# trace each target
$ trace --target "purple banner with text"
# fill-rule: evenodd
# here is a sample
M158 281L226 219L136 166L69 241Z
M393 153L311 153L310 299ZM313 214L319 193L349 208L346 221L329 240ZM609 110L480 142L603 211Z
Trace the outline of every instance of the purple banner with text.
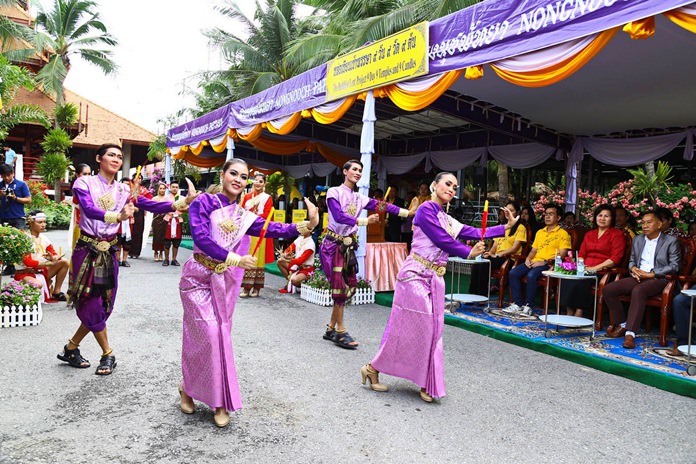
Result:
M259 123L284 117L305 109L316 107L326 102L326 64L323 64L290 79L282 82L269 89L230 104L230 127L236 128L254 125Z
M430 63L429 75L479 65L522 54L582 37L690 4L692 0L494 0L488 0L431 22L429 55Z
M207 140L222 136L227 131L230 111L228 105L206 114L198 118L180 126L170 129L167 134L167 147L173 147L194 144Z

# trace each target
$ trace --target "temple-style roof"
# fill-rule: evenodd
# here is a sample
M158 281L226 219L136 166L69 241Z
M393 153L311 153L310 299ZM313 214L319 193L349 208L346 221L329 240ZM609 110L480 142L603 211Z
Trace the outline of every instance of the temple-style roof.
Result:
M98 104L68 89L64 89L66 101L75 104L79 110L80 123L84 128L73 141L74 146L95 147L107 142L126 142L136 145L148 145L157 135ZM48 114L52 114L55 108L55 99L36 89L31 92L25 89L21 89L11 104L17 104L21 103L37 105L44 109Z

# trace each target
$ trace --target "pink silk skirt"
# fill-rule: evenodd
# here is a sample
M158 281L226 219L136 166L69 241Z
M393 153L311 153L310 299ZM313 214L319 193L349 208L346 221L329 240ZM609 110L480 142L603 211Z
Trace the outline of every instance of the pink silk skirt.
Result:
M445 291L444 280L409 256L397 276L392 310L383 337L379 351L371 363L373 367L382 373L410 380L422 388L430 395L437 398L445 396L443 353L444 303Z
M180 295L184 310L183 321L182 370L184 391L193 398L203 402L212 408L224 407L229 411L240 409L242 405L235 366L231 336L232 319L244 272L242 268L229 268L224 274L217 274L203 266L191 257L183 267L180 283Z

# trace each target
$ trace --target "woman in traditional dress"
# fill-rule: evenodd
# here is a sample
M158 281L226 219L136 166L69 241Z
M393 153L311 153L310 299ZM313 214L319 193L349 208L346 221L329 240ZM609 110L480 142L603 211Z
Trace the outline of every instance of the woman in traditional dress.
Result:
M378 353L371 362L361 368L363 385L369 378L371 390L387 392L388 386L379 383L379 372L411 380L421 387L420 397L427 402L445 396L442 335L444 326L445 288L443 276L448 257L452 255L465 258L480 255L484 249L484 244L481 240L472 248L461 243L458 239L481 239L483 231L460 223L446 214L442 207L454 197L457 187L457 179L452 173L439 173L431 185L432 201L427 201L419 207L414 218L414 236L411 252L398 273L392 310ZM508 220L507 224L488 228L484 237L489 238L503 235L504 231L516 224L517 218L512 218L508 209L502 208Z
M162 262L164 258L166 229L167 225L165 219L165 214L157 214L153 216L152 227L152 236L153 234L152 248L154 252L154 262ZM163 183L159 183L157 190L157 194L152 200L156 202L169 202L170 200L167 196L167 186Z
M116 257L118 224L132 217L135 202L139 208L161 214L174 209L183 210L195 197L195 191L191 185L189 196L177 204L166 202L157 203L144 197L134 196L128 186L114 180L123 163L123 155L120 145L106 144L98 148L96 158L99 168L99 175L80 177L73 185L73 195L77 198L80 208L80 224L81 233L72 256L74 280L68 291L81 324L57 357L73 367L86 368L91 364L80 355L79 344L88 333L93 333L102 350L100 362L96 375L110 375L116 367L116 359L108 342L106 322L113 312L118 285L119 264Z
M353 190L362 176L363 164L357 160L350 160L343 165L344 181L342 185L330 188L327 193L327 204L329 212L327 232L321 245L320 254L322 270L331 284L332 296L334 303L330 321L322 338L332 341L341 348L356 349L358 344L346 330L343 319L345 302L356 292L358 267L355 252L358 246L357 235L358 226L366 226L379 220L379 213L374 213L366 218L358 218L363 209L384 212L406 217L410 214L408 210L372 199Z
M215 411L214 421L217 426L224 427L230 422L228 412L242 407L234 361L231 336L232 318L245 270L256 267L256 257L249 255L249 236L260 236L265 220L236 204L248 181L248 165L238 157L226 161L221 174L222 192L217 194L203 194L189 208L191 232L194 243L194 255L184 264L180 285L180 295L184 309L183 324L182 366L183 380L179 388L181 411L189 415L195 411L194 399L204 402ZM265 233L268 237L291 238L311 230L318 222L316 207L306 199L310 220L295 224L269 223Z
M239 297L258 297L265 281L265 265L275 261L273 244L273 240L269 238L260 239L252 236L250 247L251 250L256 249L257 242L261 239L262 242L256 254L256 267L245 271L242 283L242 290ZM267 218L273 207L273 200L271 196L264 191L266 183L266 175L257 171L253 176L252 191L243 197L241 204L243 208L265 219Z
M586 233L577 256L583 259L586 273L595 273L619 265L624 255L626 242L623 231L614 227L615 217L615 211L610 205L604 204L597 207L593 214L593 222L594 228ZM580 280L564 280L561 286L560 306L566 308L567 315L579 317L583 317L584 312L594 307L594 295L592 288L593 281L588 279Z
M419 185L418 196L414 196L410 203L408 208L411 213L415 215L416 210L423 204L430 199L429 194L429 188L427 182L421 182Z

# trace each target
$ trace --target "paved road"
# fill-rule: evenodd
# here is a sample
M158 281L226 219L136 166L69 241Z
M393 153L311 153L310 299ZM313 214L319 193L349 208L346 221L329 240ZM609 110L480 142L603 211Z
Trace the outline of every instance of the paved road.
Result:
M216 429L211 411L201 404L192 417L179 413L176 387L180 379L181 307L177 290L180 268L164 268L145 257L122 271L117 306L108 329L119 365L111 377L94 376L94 369L78 370L62 364L54 357L78 325L74 313L61 304L45 305L44 320L38 327L0 329L0 463L142 463L296 462L503 463L566 463L589 462L616 463L692 463L696 462L695 401L595 370L448 326L444 334L448 396L433 404L422 403L413 383L384 376L391 389L388 393L374 393L360 384L359 368L376 352L389 309L374 305L351 307L346 311L349 328L362 344L358 351L345 351L320 338L329 311L275 291L281 279L269 275L262 298L241 300L235 315L233 337L244 408L234 413L227 429ZM100 351L92 337L83 342L82 352L96 366ZM50 232L50 237L66 249L66 232Z

